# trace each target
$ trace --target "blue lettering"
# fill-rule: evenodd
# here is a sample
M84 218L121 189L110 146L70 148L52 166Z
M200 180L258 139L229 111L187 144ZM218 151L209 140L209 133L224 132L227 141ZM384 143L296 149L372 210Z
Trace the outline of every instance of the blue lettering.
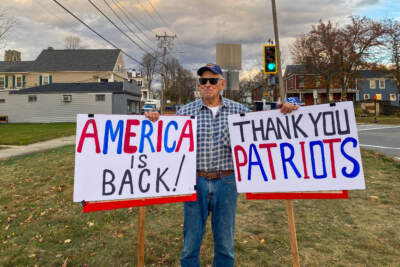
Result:
M327 177L327 173L325 161L324 150L324 145L322 141L311 141L310 144L311 159L312 165L313 174L314 178L318 179L322 179ZM314 146L318 146L316 145L320 146L322 158L323 175L318 175L316 172L316 168L314 152Z
M289 163L293 169L298 178L301 178L301 175L296 167L293 162L294 154L294 148L291 144L287 143L281 143L280 146L281 157L284 173L284 178L287 179L288 179L288 175L287 171L286 162L290 162ZM290 156L287 158L285 158L285 147L288 147L290 150Z
M148 120L144 120L142 121L141 136L139 150L140 153L142 153L144 149L144 140L147 139L150 146L152 152L156 152L155 151L154 147L150 138L153 132L153 128L152 124L153 123ZM149 130L150 131L146 132L146 127L149 126L148 128Z
M353 170L351 173L347 173L347 167L343 167L342 170L341 169L343 175L348 178L353 178L357 176L360 172L360 165L358 161L352 157L347 154L344 150L344 146L349 142L352 142L354 148L357 147L357 141L356 139L351 137L348 137L342 142L341 147L341 152L345 158L352 162L354 165Z
M248 174L248 180L251 180L251 174L252 166L254 165L258 165L262 174L264 181L268 181L267 176L262 165L259 154L258 153L255 145L253 144L250 145L249 153L249 157ZM257 161L252 161L252 157L253 153L254 153L257 159Z
M168 134L170 126L174 126L175 130L178 130L178 125L176 121L170 121L167 125L165 131L164 141L164 145L166 152L170 153L174 151L176 146L176 141L173 142L171 147L168 146Z
M121 154L122 152L122 141L124 124L123 120L119 120L115 131L113 131L112 123L111 120L107 120L106 123L105 133L103 147L103 154L107 154L108 153L108 149L109 135L111 135L111 139L114 143L118 134L119 134L118 145L117 150L117 154Z

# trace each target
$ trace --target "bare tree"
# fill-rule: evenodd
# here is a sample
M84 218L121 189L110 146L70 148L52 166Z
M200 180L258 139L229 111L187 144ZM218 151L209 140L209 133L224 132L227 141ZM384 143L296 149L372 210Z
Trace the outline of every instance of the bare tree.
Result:
M361 17L353 16L350 23L344 26L344 27L341 31L338 46L338 59L340 67L340 78L342 90L342 100L346 100L347 96L347 89L357 76L360 69L364 66L366 62L375 60L376 48L382 48L384 44L383 38L385 34L385 29L381 23L365 17Z
M82 48L80 44L80 37L76 36L69 36L65 38L65 48L68 49L78 49Z
M142 58L142 63L141 61L142 67L142 72L145 74L146 80L148 84L149 90L151 90L151 87L154 76L156 72L158 72L160 65L159 63L160 53L156 51L153 54L149 53L145 54Z
M7 33L9 33L9 32L15 23L15 20L9 17L3 9L1 12L0 10L0 44L4 43Z
M383 22L386 30L385 39L385 43L388 50L390 54L390 61L392 65L389 70L395 78L396 82L400 94L400 21L391 19L388 19Z

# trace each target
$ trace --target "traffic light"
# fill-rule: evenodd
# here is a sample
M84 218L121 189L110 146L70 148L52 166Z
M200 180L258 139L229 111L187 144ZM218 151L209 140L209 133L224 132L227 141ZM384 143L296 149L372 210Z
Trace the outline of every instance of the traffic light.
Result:
M267 74L276 74L277 72L277 65L276 46L274 45L264 45L264 73Z

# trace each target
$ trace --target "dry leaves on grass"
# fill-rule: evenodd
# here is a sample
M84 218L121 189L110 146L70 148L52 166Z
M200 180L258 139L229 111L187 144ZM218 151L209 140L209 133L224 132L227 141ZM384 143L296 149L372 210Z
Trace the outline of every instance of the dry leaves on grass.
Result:
M71 239L68 239L64 240L64 243L66 244L71 243Z

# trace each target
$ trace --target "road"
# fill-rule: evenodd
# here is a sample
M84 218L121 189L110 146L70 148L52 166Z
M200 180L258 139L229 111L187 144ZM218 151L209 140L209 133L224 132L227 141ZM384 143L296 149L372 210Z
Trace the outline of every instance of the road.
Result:
M390 125L368 124L357 124L360 146L361 148L373 150L378 152L400 160L400 125Z

